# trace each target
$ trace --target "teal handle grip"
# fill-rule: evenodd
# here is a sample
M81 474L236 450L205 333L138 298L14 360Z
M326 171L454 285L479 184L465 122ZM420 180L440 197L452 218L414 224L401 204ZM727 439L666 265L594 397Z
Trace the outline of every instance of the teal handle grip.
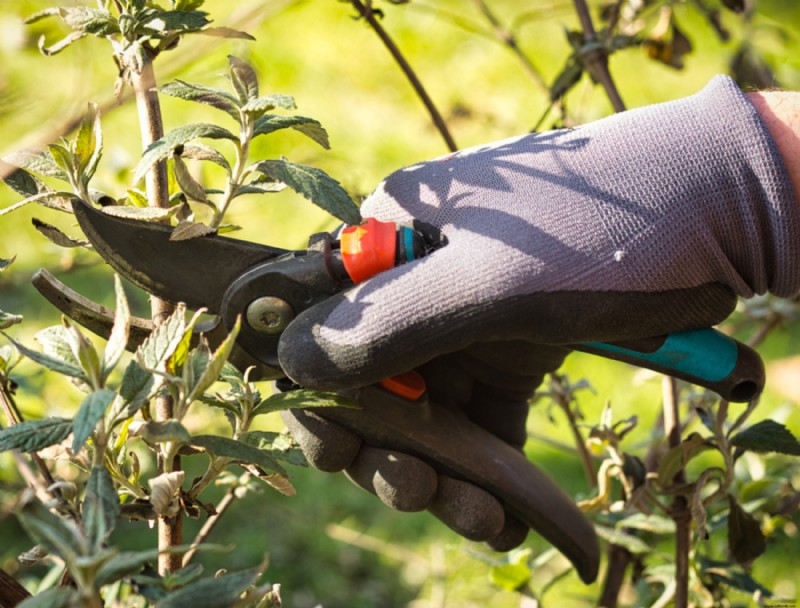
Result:
M763 390L765 375L763 362L756 352L742 343L711 328L676 333L642 340L612 343L593 342L572 346L577 350L621 361L663 373L712 390L728 401L743 402L754 400Z

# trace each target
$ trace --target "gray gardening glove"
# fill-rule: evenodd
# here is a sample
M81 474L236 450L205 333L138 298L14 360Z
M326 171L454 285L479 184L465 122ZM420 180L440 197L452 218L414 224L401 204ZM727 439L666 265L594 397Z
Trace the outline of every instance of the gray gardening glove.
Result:
M566 345L590 341L617 341L655 336L719 323L734 309L736 297L768 292L789 297L800 290L800 217L783 161L754 108L728 78L717 77L700 93L682 100L631 111L573 129L528 135L474 148L407 168L390 175L365 202L361 213L386 221L422 220L441 228L449 243L428 257L384 273L299 315L282 336L279 352L282 367L299 385L336 390L368 384L408 369L422 368L437 399L465 408L471 419L514 444L523 442L525 401L544 373L560 364ZM400 487L414 486L414 473ZM325 446L325 433L313 440Z

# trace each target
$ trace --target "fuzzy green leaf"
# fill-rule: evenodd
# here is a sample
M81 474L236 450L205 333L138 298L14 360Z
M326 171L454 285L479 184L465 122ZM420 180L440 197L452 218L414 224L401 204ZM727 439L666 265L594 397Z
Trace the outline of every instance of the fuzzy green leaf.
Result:
M180 158L213 162L225 169L229 175L231 172L231 168L226 158L216 150L203 144L194 143L196 144L187 144L182 148Z
M244 112L259 116L266 112L275 108L292 109L296 108L295 100L291 96L280 94L274 94L263 97L248 100L241 109Z
M237 143L239 138L226 129L213 124L203 123L194 123L177 128L149 146L143 155L136 169L134 177L135 182L140 181L153 165L171 155L176 148L191 141L204 138L213 139L228 139Z
M8 428L0 430L0 452L15 449L25 452L33 452L61 442L72 432L72 420L54 417L40 420L22 422Z
M307 136L327 150L330 148L329 138L327 132L317 120L301 116L288 116L268 114L257 119L254 124L254 137L260 135L268 134L281 129L291 128Z
M129 418L145 405L158 387L156 377L150 372L144 369L135 360L130 362L125 371L119 390L121 400L117 400L118 405L114 409L110 420L115 422Z
M20 343L10 338L8 338L14 345L21 354L35 362L53 371L72 377L77 378L85 382L89 380L84 371L80 366L61 358L29 349Z
M69 519L52 514L43 504L33 497L24 497L16 514L21 524L30 535L47 549L49 553L57 555L66 561L68 566L74 566L78 556L86 553L86 545L85 538L81 530Z
M347 224L354 225L361 223L361 217L358 208L347 193L338 182L319 169L305 165L294 163L284 160L268 160L257 163L254 168L271 179L282 182L315 204Z
M633 535L620 530L617 530L603 526L596 525L595 528L599 537L610 543L620 546L635 554L644 554L650 552L652 549L645 541Z
M41 20L51 16L55 16L60 14L60 9L57 7L52 7L37 12L27 17L22 22L27 25L35 23Z
M103 417L107 409L116 397L116 393L108 389L100 389L89 394L83 401L73 421L73 437L72 450L75 454L80 450L86 441L91 435L97 424Z
M249 64L234 56L228 56L230 78L232 83L241 103L245 104L249 101L257 98L259 94L258 79L255 71Z
M205 435L198 435L191 438L190 442L192 446L203 449L217 457L224 457L240 463L255 465L266 471L286 475L285 470L269 453L243 442L221 436Z
M298 389L286 392L274 394L257 405L253 411L253 415L259 415L293 408L328 407L345 407L357 409L361 407L353 400L338 393L320 391L309 389Z
M728 543L731 554L738 563L747 567L754 560L766 551L766 541L757 519L742 509L734 497L729 494L728 499L729 505L728 528Z
M111 558L100 567L95 578L95 586L98 588L138 572L149 562L156 561L160 553L182 553L190 549L188 544L169 547L162 551L155 549L149 549L141 551L121 552ZM201 550L219 550L218 546L204 545L197 548ZM178 577L178 572L170 574L171 581Z
M239 107L240 103L236 97L224 90L186 82L177 80L159 88L159 92L166 95L211 106L225 112L238 121L239 119Z
M178 420L172 420L158 421L150 420L135 427L132 425L131 435L142 438L147 441L154 443L176 442L182 444L190 442L192 439L187 429Z
M204 189L191 174L180 156L174 154L173 159L174 174L179 186L188 199L205 203L209 202Z
M107 36L119 32L117 20L108 12L104 10L86 7L66 7L59 9L59 14L68 25L75 31L98 36Z
M65 234L57 227L42 221L37 218L32 218L31 222L35 229L46 238L53 243L61 247L68 248L87 247L91 244L87 241L82 239L76 239Z
M205 0L176 0L174 8L177 11L190 11L198 9L205 3Z
M7 269L12 264L13 264L16 259L16 255L11 258L0 258L0 272L1 272Z
M205 35L233 39L241 39L255 41L257 38L246 32L227 27L211 27L202 29L198 33Z
M115 310L114 323L103 354L102 367L102 380L105 380L122 357L127 345L130 327L130 311L127 299L119 276L114 274L115 296Z
M65 173L68 177L75 175L76 161L74 154L64 146L60 144L49 144L48 149L55 162Z
M154 18L146 23L145 27L161 32L179 31L184 32L197 31L210 23L206 12L193 10L191 11L173 10L171 11L159 11Z
M268 452L277 459L295 466L300 466L307 467L308 463L302 451L288 434L263 431L252 431L243 433L239 436L239 440L252 446Z
M148 207L140 207L116 205L112 205L101 208L104 213L117 217L129 219L136 219L148 221L162 221L174 215L178 211L177 207L164 208Z
M82 507L83 527L94 550L99 550L102 545L114 529L120 512L120 503L110 474L103 466L93 466L87 484L85 496Z
M201 374L195 376L195 384L190 388L188 399L191 401L198 398L218 379L235 345L236 338L240 329L240 321L238 318L236 323L221 345L217 349L209 359L205 368Z
M491 582L498 587L507 591L517 591L526 586L529 582L533 573L529 564L532 554L531 549L519 549L508 554L501 564L492 567L489 574Z
M636 529L657 534L674 534L675 530L675 522L671 519L667 517L654 514L636 513L616 522L615 527L618 529L626 529L624 528Z
M761 453L779 453L800 456L800 442L785 426L771 419L766 419L736 434L730 443L740 449Z
M0 309L0 330L8 328L23 321L23 317L20 315L5 312Z
M3 175L3 182L18 194L25 197L34 196L49 190L43 182L23 169L17 169Z
M38 42L38 47L41 53L46 56L52 56L59 53L76 41L81 39L87 35L85 32L74 31L56 43L50 46L46 46L46 40L45 36L41 36Z
M13 165L40 175L48 177L52 177L67 182L69 179L67 173L58 165L52 155L46 151L41 152L24 150L12 154L4 158L5 161Z
M77 605L79 601L77 590L71 587L55 587L46 590L31 597L18 604L16 608L67 608Z
M86 114L81 124L75 143L75 153L79 163L79 169L84 175L84 180L87 184L89 179L94 175L102 153L102 133L98 108L96 104L90 103Z
M169 361L182 342L186 328L185 315L185 306L179 304L171 316L163 323L157 327L138 349L136 354L142 366L146 369L162 371L166 370Z
M244 591L256 583L261 571L256 569L244 571L217 576L213 578L206 578L190 584L170 594L158 603L159 608L182 608L189 606L196 608L220 608L231 607L240 605L241 595Z
M186 220L179 223L174 229L170 235L169 241L176 241L187 240L215 233L216 230L205 224Z

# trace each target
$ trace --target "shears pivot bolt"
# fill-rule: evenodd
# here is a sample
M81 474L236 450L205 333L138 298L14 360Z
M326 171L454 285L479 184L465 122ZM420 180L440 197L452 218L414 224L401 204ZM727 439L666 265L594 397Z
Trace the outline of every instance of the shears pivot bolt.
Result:
M294 318L294 311L289 303L281 298L268 296L251 301L246 312L246 318L249 325L255 330L261 333L272 334L278 334L282 332Z

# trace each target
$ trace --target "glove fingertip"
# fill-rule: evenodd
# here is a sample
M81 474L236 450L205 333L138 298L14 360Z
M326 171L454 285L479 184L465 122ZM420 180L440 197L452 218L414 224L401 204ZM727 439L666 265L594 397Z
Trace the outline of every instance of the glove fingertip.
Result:
M364 489L374 494L389 507L402 512L416 512L424 510L430 503L437 490L437 474L428 464L411 455L365 446L352 464L345 470L345 474L355 483Z
M436 495L428 510L454 531L469 540L484 541L497 537L503 530L505 519L505 513L499 501L484 489L467 482L441 475Z
M496 551L501 552L507 552L516 548L522 544L527 537L529 530L528 526L510 514L506 513L504 526L498 535L486 541L487 545Z
M322 417L312 412L301 410L285 410L280 416L299 445L310 465L318 469L327 472L338 472L351 465L357 456L361 447L362 441L360 437L343 426Z

